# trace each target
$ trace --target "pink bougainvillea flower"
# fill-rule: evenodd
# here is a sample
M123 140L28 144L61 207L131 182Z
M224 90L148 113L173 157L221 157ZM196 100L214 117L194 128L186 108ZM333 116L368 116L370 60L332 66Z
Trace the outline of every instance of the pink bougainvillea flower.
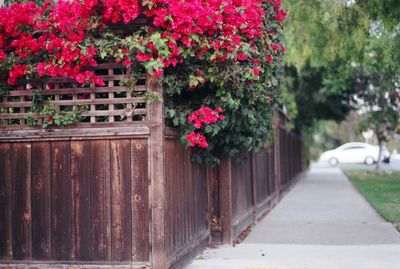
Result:
M283 10L279 10L277 13L276 17L275 15L275 20L278 21L282 21L286 19L287 13Z
M201 148L207 148L208 146L208 144L206 140L205 136L199 133L193 132L190 133L186 135L186 139L189 143L191 147L199 146Z
M256 67L253 67L253 71L254 75L258 77L260 73L260 70L258 66L254 66Z
M156 63L157 69L151 73L157 78L164 74L164 68L181 64L190 58L197 57L196 60L223 63L231 60L246 61L250 59L254 67L258 66L264 49L258 48L260 43L269 43L278 32L278 28L266 31L264 21L268 15L270 20L281 22L288 15L280 8L282 0L237 0L233 1L219 0L150 0L143 2L136 0L82 0L78 1L60 0L55 2L47 1L41 6L32 2L12 4L8 7L0 8L0 63L14 63L6 66L8 83L13 83L20 78L36 76L65 77L74 79L80 83L90 82L103 86L103 81L90 73L84 73L88 68L98 66L98 58L111 59L129 68L138 61L152 71ZM155 27L143 28L138 39L138 48L132 48L122 42L104 55L104 50L99 43L93 42L93 33L100 37L113 23L130 23L142 15L147 17ZM284 54L286 49L279 43L273 43L266 48L269 54L267 61L271 62L281 50ZM164 42L157 42L151 38L153 33L159 34ZM199 69L196 76L201 77L200 82L205 83L206 78ZM253 71L255 75L259 75L260 70L255 67ZM271 11L266 12L266 6L272 7ZM195 125L204 126L204 122Z
M212 109L208 107L202 106L201 108L195 111L191 114L188 117L188 121L191 122L196 129L200 129L204 127L204 126L212 123L216 123L218 120L222 120L221 117L222 108L218 107L217 109L213 111Z

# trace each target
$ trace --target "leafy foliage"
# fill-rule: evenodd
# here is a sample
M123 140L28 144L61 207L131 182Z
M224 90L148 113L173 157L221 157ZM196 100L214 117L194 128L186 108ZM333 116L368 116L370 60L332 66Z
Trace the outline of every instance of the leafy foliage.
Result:
M390 104L394 108L393 100L388 96L396 96L398 89L400 39L399 20L396 16L400 9L393 1L326 1L322 0L316 1L289 1L285 3L289 14L285 38L288 45L288 50L286 61L289 70L286 84L287 92L292 92L296 100L298 113L297 120L300 126L308 127L312 125L315 120L324 119L342 120L351 109L367 106L375 99L375 106L382 107ZM382 95L382 101L378 102L374 96Z
M312 67L308 64L299 70L293 67L286 67L286 76L283 84L284 92L290 93L294 101L295 107L290 109L289 113L294 120L296 126L301 129L309 128L315 123L320 120L331 120L340 121L344 119L353 106L355 90L353 86L354 83L347 72L340 70L343 67L338 63L334 63L326 67ZM288 104L293 107L293 102Z
M339 59L345 61L350 62L351 60L358 59L363 50L365 41L368 37L368 31L369 19L367 14L357 5L346 4L347 1L337 0L332 1L320 0L288 0L284 2L285 8L288 12L287 27L285 31L285 41L288 49L287 54L286 61L288 65L294 65L298 70L307 64L313 67L323 67Z
M39 114L38 111L29 113L26 119L28 124L36 127L39 123L39 117L43 118L41 125L44 128L48 128L56 126L61 127L72 124L77 122L81 116L82 112L87 111L89 107L85 106L79 106L70 111L59 111L55 105L44 105Z
M272 109L277 93L276 88L281 71L282 56L286 50L280 39L286 14L281 8L281 0L187 0L141 0L85 0L75 1L62 0L53 2L45 1L42 6L31 2L13 4L0 10L0 77L12 85L20 78L63 77L71 78L82 84L90 83L104 86L103 80L89 69L101 62L120 62L134 73L142 68L165 86L166 117L181 133L183 142L195 148L196 159L216 164L221 156L233 156L243 149L252 150L260 147L271 133ZM48 125L63 125L75 120L75 114L64 114L62 120L58 118L58 113L49 106L41 111L52 118ZM218 116L219 121L209 120L198 129L188 118L201 109L212 111L209 117ZM115 24L133 24L131 33L115 32ZM123 82L129 87L135 84L136 79L133 75L130 80ZM135 25L135 19L146 19L148 24ZM148 95L147 101L162 100L161 97Z
M397 68L397 63L393 62L390 51L381 43L390 43L391 33L388 33L382 24L380 29L376 29L373 37L370 38L370 42L366 48L366 53L364 61L362 64L360 74L357 80L357 85L362 89L358 93L358 98L362 100L361 105L366 111L362 125L362 129L372 129L374 132L380 144L388 140L388 135L394 132L399 123L400 101L398 90L400 81L399 72Z
M284 38L288 48L286 60L287 70L283 90L284 94L279 101L288 105L291 116L295 118L296 125L304 131L308 136L306 140L315 144L313 132L318 132L319 120L330 120L341 121L352 109L358 109L363 119L360 130L373 129L381 145L387 139L389 134L400 128L398 115L400 111L399 103L400 50L400 7L397 0L357 0L353 1L339 0L332 1L322 0L287 0L284 5L289 14ZM295 105L289 102L295 99Z

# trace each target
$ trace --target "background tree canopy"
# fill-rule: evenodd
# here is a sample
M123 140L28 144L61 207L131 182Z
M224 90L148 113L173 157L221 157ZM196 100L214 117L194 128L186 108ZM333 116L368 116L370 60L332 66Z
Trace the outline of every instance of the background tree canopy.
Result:
M386 141L388 132L394 132L399 121L400 49L400 4L396 0L288 0L284 3L288 14L285 32L285 40L287 48L286 61L286 73L281 102L286 105L298 128L308 131L316 129L316 123L321 120L331 120L342 121L352 109L362 109L364 121L363 129L373 129L377 135L378 130L382 131L378 141Z

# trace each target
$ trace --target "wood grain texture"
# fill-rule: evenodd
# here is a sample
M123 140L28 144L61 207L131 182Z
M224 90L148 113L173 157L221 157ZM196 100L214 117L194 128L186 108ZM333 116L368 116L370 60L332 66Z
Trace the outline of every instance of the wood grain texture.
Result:
M131 238L132 229L131 190L131 147L130 140L113 140L111 143L111 226L112 246L111 244L112 254L112 260L117 261L119 260L124 261L131 260L131 249L132 245Z
M223 159L221 162L219 171L221 186L220 185L221 198L220 202L221 218L221 223L223 234L222 233L223 239L223 244L232 244L233 237L232 228L233 221L232 204L232 174L231 159Z
M248 215L249 211L251 211L253 206L253 199L252 176L251 159L250 154L246 152L242 155L245 159L243 163L232 165L232 210L233 218L234 222L240 220L243 216Z
M73 260L85 261L90 260L90 188L91 166L91 152L90 141L73 141L71 144L71 185L72 211L71 209L72 217L72 222L71 231L72 235L71 258Z
M51 258L51 232L50 201L51 171L50 144L45 142L34 142L32 145L32 209L32 250L33 258L39 260L47 260Z
M281 142L281 135L279 114L276 111L274 114L274 124L276 132L275 131L274 148L274 169L275 187L278 191L281 181L281 168L280 164L281 160L281 156L280 152L281 146L280 140Z
M12 160L12 144L4 143L0 143L0 221L0 259L11 260L13 256L12 253L12 183L11 170Z
M51 221L52 229L51 252L51 258L55 260L70 260L71 238L71 223L72 225L71 216L71 198L70 161L71 153L70 142L52 142L51 147L50 154L52 162L51 171Z
M131 259L134 261L146 261L150 259L150 221L149 188L149 183L148 176L149 172L148 165L148 140L144 139L133 139L131 142L131 188L132 222L132 235L131 233L132 250Z
M13 203L12 201L13 209L12 211L13 215L13 258L17 260L32 259L32 232L31 234L32 224L31 197L31 143L19 143L12 146L12 175L11 177L13 181Z
M0 143L0 259L36 261L58 264L69 261L80 263L89 262L109 264L151 262L154 268L164 268L169 265L178 266L206 242L212 228L214 232L223 233L224 242L230 244L252 219L255 210L258 217L269 205L269 198L276 200L281 192L291 185L296 174L301 171L301 139L295 134L289 134L283 129L279 129L276 140L280 145L275 144L255 155L250 155L250 161L241 166L232 165L230 160L224 160L219 168L208 168L192 163L190 152L178 141L176 133L169 129L166 140L160 130L160 121L154 119L150 125L153 137L148 139L146 134L137 135L136 129L137 125L120 130L116 128L73 129L69 136L67 129L63 130L63 135L53 140L59 134L57 130L51 131L34 130L42 136L32 139L31 132L20 133L18 140L11 143Z
M84 140L104 139L106 138L110 139L133 138L131 137L140 138L146 138L149 133L149 128L142 122L132 122L129 124L122 122L116 122L112 123L104 122L100 122L93 126L89 123L80 123L80 128L73 128L74 126L70 128L54 129L50 132L42 129L28 130L22 130L18 127L14 126L15 127L6 128L9 130L0 130L0 141L15 142L40 141L49 141Z
M91 228L90 232L91 258L94 260L102 260L104 261L111 260L111 230L110 197L111 192L110 187L110 141L106 140L100 140L96 141L91 141L91 182L90 189L91 193L90 195L91 199L90 204L90 218Z
M207 242L209 231L208 226L210 221L208 211L207 174L206 167L196 164L191 161L191 152L180 143L176 137L168 137L165 142L165 158L167 162L165 173L166 187L166 204L167 208L166 213L166 251L169 265L174 264L179 264L183 260L206 239Z
M170 232L170 228L172 225L172 210L171 206L172 196L170 195L172 186L171 185L169 181L169 178L171 178L171 172L170 165L166 165L165 168L166 191L166 205L165 214L166 236L166 240L165 240L167 256L168 257L172 248L173 243L172 242L173 238L173 234ZM166 139L164 145L164 159L169 161L167 162L171 162L167 153L168 152L170 152L171 143L169 143L169 139Z
M269 191L269 195L272 195L276 190L276 183L275 158L275 146L273 143L270 147L270 150L268 158L269 160L268 169L269 167L269 176L270 180Z
M149 167L150 189L151 217L152 221L151 232L151 238L152 252L151 261L154 269L164 269L167 265L167 261L165 243L165 202L166 194L165 175L164 170L165 166L164 159L164 108L162 103L155 101L150 105L149 112L149 120L151 133L149 139ZM149 90L157 94L163 95L163 88L157 83L156 79L149 76L148 80Z
M268 154L266 149L264 149L257 153L252 153L252 163L254 186L253 192L255 195L254 200L254 204L259 204L268 198L269 194L269 182L270 180L269 175L268 158Z

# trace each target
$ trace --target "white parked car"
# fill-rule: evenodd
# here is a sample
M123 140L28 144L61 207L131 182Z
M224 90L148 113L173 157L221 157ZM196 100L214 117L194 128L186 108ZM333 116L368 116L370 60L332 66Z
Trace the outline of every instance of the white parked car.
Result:
M370 165L374 164L378 160L379 152L379 146L376 146L365 143L357 142L350 142L342 145L336 149L327 151L322 154L320 158L321 161L329 163L331 166L335 166L338 164L363 163ZM388 161L390 157L389 151L385 147L382 151L382 155L381 159L384 161Z

